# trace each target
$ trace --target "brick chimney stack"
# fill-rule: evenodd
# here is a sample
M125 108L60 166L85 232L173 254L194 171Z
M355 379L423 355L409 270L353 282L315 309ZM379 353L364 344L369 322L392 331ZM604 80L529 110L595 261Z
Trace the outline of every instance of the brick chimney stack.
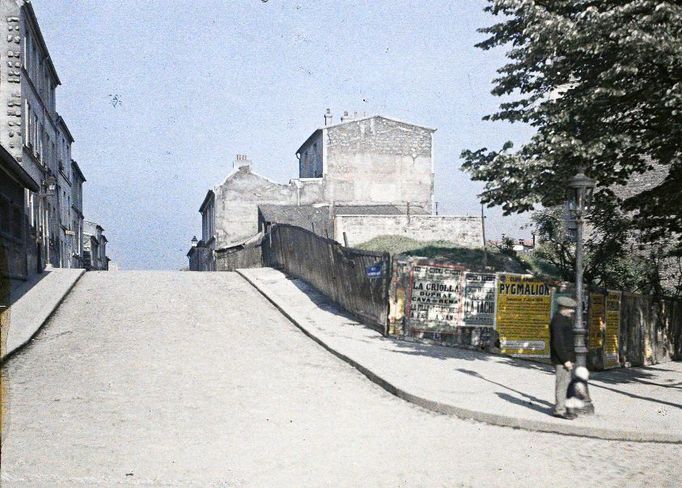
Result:
M349 111L344 111L343 114L340 119L341 121L342 122L343 122L350 119L348 112Z
M325 113L324 116L324 124L325 126L333 124L332 123L332 116L330 108L327 108Z
M233 162L233 168L251 168L252 163L245 154L237 154L234 161Z

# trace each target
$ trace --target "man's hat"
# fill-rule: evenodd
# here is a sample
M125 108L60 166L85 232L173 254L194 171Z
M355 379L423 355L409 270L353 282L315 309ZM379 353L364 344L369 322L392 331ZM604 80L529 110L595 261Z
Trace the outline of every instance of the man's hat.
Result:
M562 296L557 299L557 304L562 307L571 308L575 308L577 304L577 302L573 299L567 296Z

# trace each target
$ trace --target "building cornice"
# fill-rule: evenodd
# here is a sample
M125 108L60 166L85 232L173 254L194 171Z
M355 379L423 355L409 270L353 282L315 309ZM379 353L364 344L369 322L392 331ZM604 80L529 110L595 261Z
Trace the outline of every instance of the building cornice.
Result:
M53 78L57 85L62 85L53 63L43 36L34 10L30 1L26 0L23 5L23 8L27 14L27 18L29 21L30 26L34 33L36 38L38 41L44 54L44 59L47 63L53 77Z
M79 176L83 183L87 181L78 164L75 160L71 159L72 171L74 168Z
M206 196L201 205L198 211L202 214L208 204L214 199L215 195L214 191L213 190L209 190L206 195Z
M61 115L57 114L57 125L62 127L63 129L65 134L68 138L70 142L71 143L76 142L75 141L66 123Z

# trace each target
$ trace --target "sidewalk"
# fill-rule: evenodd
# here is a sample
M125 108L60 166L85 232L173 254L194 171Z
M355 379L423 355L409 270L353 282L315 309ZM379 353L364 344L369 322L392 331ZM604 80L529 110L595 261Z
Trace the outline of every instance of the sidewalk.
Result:
M13 290L11 300L12 304L7 312L9 316L9 326L7 332L6 348L2 352L2 361L29 342L47 320L86 270L80 269L53 268L45 272L33 283L27 284L27 289L21 289Z
M552 367L538 363L462 349L426 345L382 336L344 313L304 282L290 279L282 273L271 268L257 268L237 271L308 335L336 355L347 361L388 391L406 400L433 411L493 424L530 430L617 440L682 443L682 362L667 363L645 368L621 369L595 373L591 377L590 391L596 410L596 415L570 421L551 417L554 391L554 376Z

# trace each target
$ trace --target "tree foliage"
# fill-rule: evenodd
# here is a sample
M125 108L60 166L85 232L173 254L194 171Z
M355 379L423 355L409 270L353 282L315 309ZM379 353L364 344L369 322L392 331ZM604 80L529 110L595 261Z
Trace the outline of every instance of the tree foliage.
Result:
M670 246L658 244L646 246L646 252L638 249L637 243L627 238L630 228L628 219L623 213L615 210L606 231L592 232L588 229L589 236L585 244L584 269L585 281L596 287L625 290L658 296L666 295L676 297L682 296L682 256L671 252ZM563 212L560 207L539 210L532 214L530 226L534 228L538 243L530 258L530 263L537 273L565 281L573 281L575 274L575 244L566 231L563 220Z
M564 201L566 182L580 167L597 182L592 219L597 227L609 228L612 212L622 208L629 211L630 223L644 230L653 239L674 235L682 230L682 39L682 3L677 1L630 0L490 0L486 10L502 20L480 31L490 36L477 46L485 50L507 45L509 63L498 69L493 94L505 98L498 111L485 119L528 123L537 130L529 142L516 150L509 141L500 150L463 150L464 168L474 180L485 182L482 203L501 206L506 214L533 210L539 204L548 207ZM652 168L652 161L670 169L666 182L623 203L612 190L619 185L625 185L633 175L645 173Z

